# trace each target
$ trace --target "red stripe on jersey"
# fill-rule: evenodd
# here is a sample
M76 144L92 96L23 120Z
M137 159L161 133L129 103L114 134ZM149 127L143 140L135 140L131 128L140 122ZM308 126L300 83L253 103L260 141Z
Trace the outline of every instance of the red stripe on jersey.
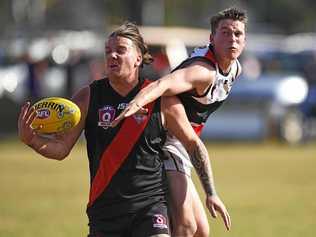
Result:
M133 116L126 118L117 134L111 143L103 153L101 157L100 164L91 186L88 206L91 206L94 202L102 193L106 188L110 182L112 178L127 158L130 152L133 148L135 144L138 140L146 126L151 116L155 101L145 106L148 110L148 113L142 122L137 122ZM142 87L146 86L151 82L145 81Z
M200 136L203 128L204 126L204 124L198 124L200 125L195 124L191 124L195 132L198 136Z
M209 60L213 62L215 64L216 64L216 60L214 55L212 51L209 49L206 54L205 57Z

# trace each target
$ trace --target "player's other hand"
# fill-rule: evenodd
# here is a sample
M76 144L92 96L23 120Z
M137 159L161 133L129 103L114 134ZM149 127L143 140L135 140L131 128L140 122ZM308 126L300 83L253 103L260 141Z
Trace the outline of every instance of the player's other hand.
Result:
M227 230L230 230L231 226L231 219L229 214L225 206L218 196L216 195L208 195L206 199L206 205L212 216L212 217L216 218L217 216L217 212L220 213L221 216L224 222L225 226Z
M115 127L116 126L125 118L135 114L146 114L148 113L148 109L142 107L138 105L135 101L131 101L126 108L122 111L120 115L114 119L111 123L111 127Z

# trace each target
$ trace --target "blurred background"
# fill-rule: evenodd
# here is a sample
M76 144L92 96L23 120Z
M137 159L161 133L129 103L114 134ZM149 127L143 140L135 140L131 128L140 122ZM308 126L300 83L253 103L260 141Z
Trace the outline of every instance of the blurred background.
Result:
M249 18L246 49L240 59L243 67L243 73L236 83L228 100L208 121L202 136L214 158L215 173L224 196L236 217L238 225L230 236L314 236L311 226L316 226L316 207L311 202L315 187L310 180L315 180L313 169L315 165L316 111L316 2L311 0L252 0L226 1L188 0L93 0L87 1L63 0L1 0L0 5L0 107L2 111L0 115L0 195L0 236L85 236L86 229L75 230L74 226L86 224L84 209L77 209L85 205L88 189L88 169L83 144L76 146L72 155L81 158L79 163L70 159L63 169L58 165L32 158L25 160L24 156L38 156L17 141L17 119L21 105L27 100L34 102L44 97L59 96L68 98L81 87L101 78L106 74L103 63L104 40L113 27L127 20L137 22L155 60L151 66L145 66L142 72L144 76L154 80L167 73L191 53L193 48L206 44L209 37L209 17L219 11L232 5L246 10ZM62 203L53 226L38 234L37 225L48 225L50 212L58 210L52 207L58 203ZM297 217L293 223L283 217L299 215L305 216L301 222ZM270 207L281 212L284 216L277 211L262 215L262 203L265 210ZM29 231L22 223L36 216ZM70 211L71 225L63 217L65 209ZM213 233L223 234L223 228L215 226ZM270 203L265 200L266 194L272 186ZM67 169L75 170L76 176L68 175ZM37 192L42 198L33 202ZM273 223L268 221L272 215L276 216ZM301 228L292 229L299 221ZM288 199L283 199L283 193L290 195ZM305 207L298 210L297 202ZM62 188L54 186L56 180ZM73 188L74 196L68 193ZM26 204L30 206L23 213ZM61 200L55 200L60 194ZM39 201L44 197L48 201ZM258 189L259 195L253 193ZM259 200L252 198L261 196ZM249 205L244 204L245 199Z
M133 1L107 1L103 0L85 1L37 0L3 0L0 4L0 24L1 28L0 49L0 105L6 112L1 114L2 124L0 130L1 139L16 133L16 120L20 105L27 100L35 101L42 97L53 96L69 97L79 88L106 75L103 63L104 40L113 27L129 19L139 25L155 59L153 65L144 68L143 74L153 80L168 72L189 54L193 48L207 43L209 36L209 17L220 10L233 5L245 9L249 16L247 47L241 59L244 73L233 90L232 94L225 106L217 113L207 125L202 137L209 140L261 140L272 139L291 144L303 143L316 137L316 75L315 17L316 2L307 0L298 2L282 0L274 1L208 1L204 0L190 1L137 0Z

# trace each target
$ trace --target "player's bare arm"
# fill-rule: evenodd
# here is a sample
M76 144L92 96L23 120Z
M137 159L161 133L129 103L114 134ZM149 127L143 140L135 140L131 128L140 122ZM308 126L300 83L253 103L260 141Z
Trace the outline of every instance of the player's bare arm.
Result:
M209 161L208 151L206 149L203 143L199 138L196 142L197 144L194 145L189 155L190 155L191 161L200 179L203 186L203 188L206 194L210 196L217 195L216 192L214 183L214 179L211 171L211 165Z
M183 106L177 97L162 97L162 110L165 117L165 125L168 131L173 135L177 137L179 141L183 144L191 158L191 161L199 177L206 195L206 204L212 216L217 217L216 212L219 212L222 218L227 229L230 230L231 222L229 214L225 206L217 195L215 190L215 186L209 157L208 152L204 144L196 134L193 129L186 116L185 111Z
M22 106L18 122L18 129L20 140L24 143L29 146L38 153L49 159L62 160L67 157L80 135L83 129L87 112L88 105L89 99L89 87L85 87L76 94L72 99L73 102L77 104L81 111L81 118L79 124L75 127L65 133L61 133L48 136L44 136L38 133L36 130L31 127L32 121L36 118L36 113L28 101L24 106Z
M216 212L218 211L221 215L227 230L229 230L231 226L231 222L229 214L224 205L217 195L215 189L214 180L210 163L208 153L205 146L200 139L196 142L198 143L189 155L190 155L191 161L199 177L205 193L206 193L206 205L210 212L215 219L217 216ZM209 169L206 167L210 167Z
M112 126L115 126L124 118L132 115L139 111L141 113L147 111L143 109L145 105L155 100L161 96L170 96L179 94L187 91L194 90L199 94L203 94L203 93L212 83L215 77L215 72L213 67L203 62L196 62L191 65L185 68L177 70L155 81L146 87L142 89L119 116L112 122Z

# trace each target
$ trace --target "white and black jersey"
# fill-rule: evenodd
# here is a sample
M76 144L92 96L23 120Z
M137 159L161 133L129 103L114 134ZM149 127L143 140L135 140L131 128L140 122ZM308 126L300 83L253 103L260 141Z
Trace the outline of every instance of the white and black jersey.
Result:
M184 106L188 118L192 126L197 134L200 135L203 127L208 118L214 111L218 109L227 98L237 77L241 71L241 66L238 60L234 61L228 73L224 74L220 69L214 55L213 49L211 44L204 47L196 48L192 53L189 58L182 62L179 66L174 69L174 71L188 66L197 61L201 61L211 65L216 71L215 82L209 86L203 95L198 95L194 90L179 94L178 96ZM185 173L189 175L192 165L189 156L181 143L174 137L169 135L163 149L169 152L171 159L164 161L166 170L177 170Z
M221 105L226 99L231 91L233 83L239 74L240 74L241 68L240 64L237 59L231 66L230 71L226 74L222 73L214 56L213 50L211 44L204 47L197 48L193 51L190 57L178 66L175 70L186 67L194 62L198 61L202 61L207 63L216 69L216 74L214 83L209 86L206 91L203 95L199 95L194 91L185 92L179 95L178 96L183 104L185 108L188 118L194 127L198 125L200 126L204 124L211 113L212 113L221 106ZM196 132L201 132L200 130Z

